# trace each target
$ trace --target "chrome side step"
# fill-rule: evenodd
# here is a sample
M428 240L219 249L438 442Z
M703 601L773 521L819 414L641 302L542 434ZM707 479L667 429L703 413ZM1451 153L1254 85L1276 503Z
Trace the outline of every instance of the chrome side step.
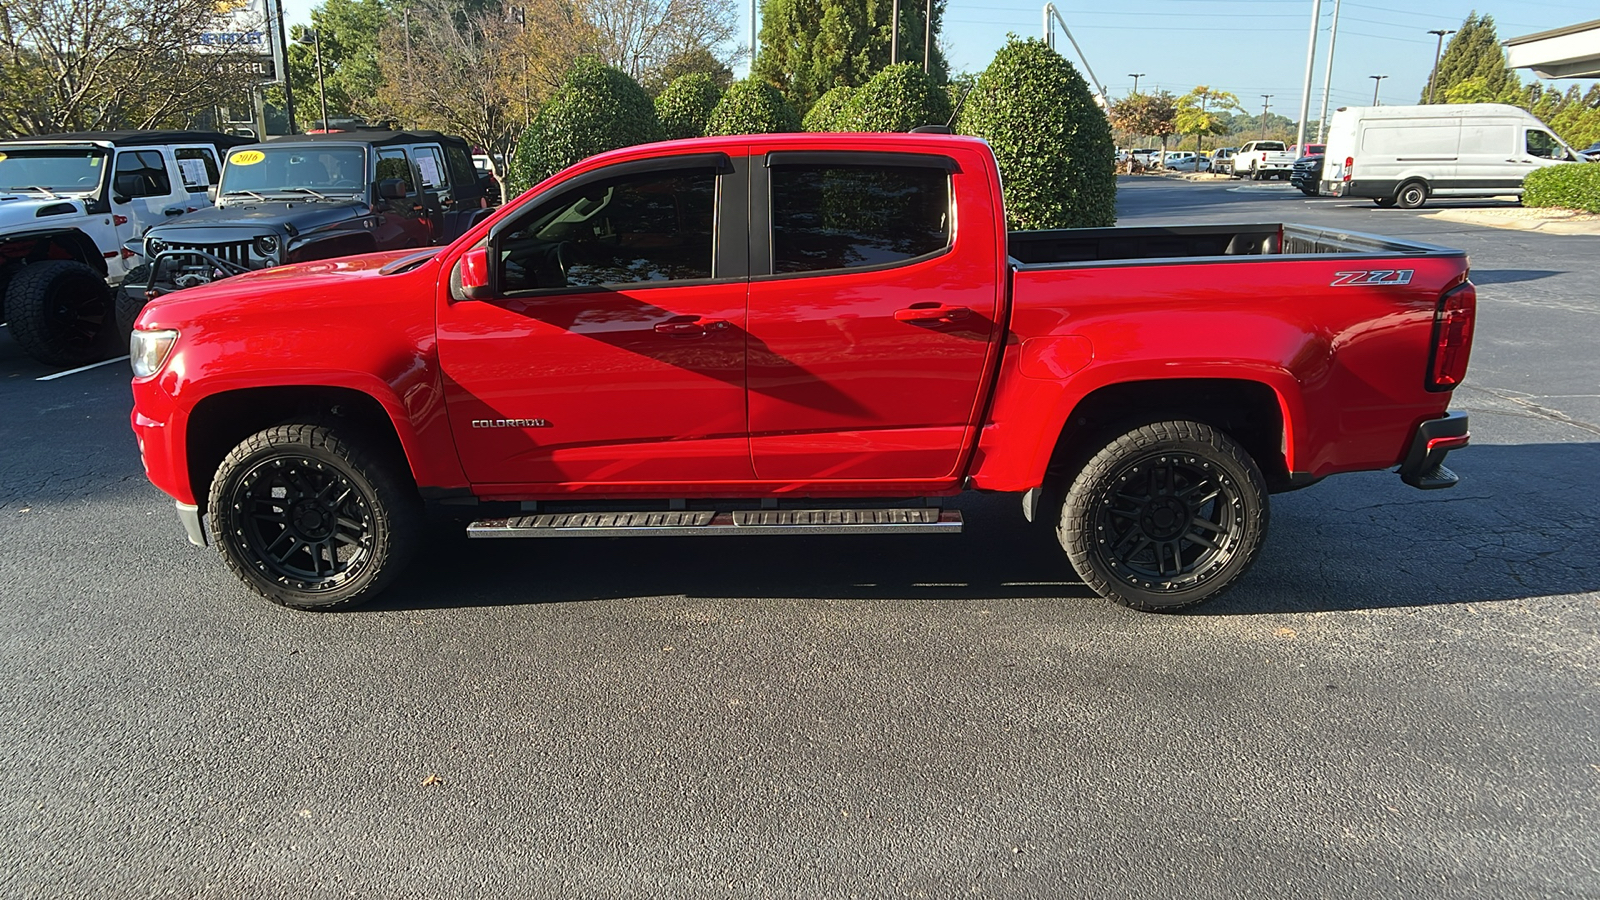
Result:
M468 538L527 538L845 534L960 533L963 523L959 511L933 508L906 508L898 509L857 509L628 512L549 514L478 520L467 526Z

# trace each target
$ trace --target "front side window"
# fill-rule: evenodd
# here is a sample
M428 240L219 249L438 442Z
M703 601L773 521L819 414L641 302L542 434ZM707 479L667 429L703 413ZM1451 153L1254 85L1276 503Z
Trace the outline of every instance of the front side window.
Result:
M1526 151L1531 156L1548 159L1560 158L1562 154L1560 150L1560 144L1554 136L1544 131L1529 129L1526 133Z
M404 151L397 149L385 149L380 152L377 167L377 179L381 181L392 178L396 178L402 181L406 196L415 193L414 181L411 169Z
M130 197L164 196L171 193L171 181L160 151L142 150L121 152L117 157L113 184L116 191Z
M776 275L895 264L937 252L949 247L951 236L949 175L942 169L929 167L861 165L777 165L770 168L773 270Z
M538 204L520 218L495 242L501 265L501 288L506 292L535 289L599 287L712 278L717 176L711 169L643 173L598 181L576 187Z

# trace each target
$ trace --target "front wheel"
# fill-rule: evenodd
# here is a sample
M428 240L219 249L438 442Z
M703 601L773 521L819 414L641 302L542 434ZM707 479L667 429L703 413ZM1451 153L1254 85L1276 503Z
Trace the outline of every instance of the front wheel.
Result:
M1141 611L1171 611L1215 597L1232 585L1252 564L1265 537L1269 513L1265 481L1255 461L1233 439L1205 424L1189 421L1163 421L1140 426L1111 440L1082 467L1063 500L1057 534L1077 573L1092 590L1109 599Z
M1394 197L1394 202L1397 207L1404 209L1417 209L1422 207L1428 198L1429 193L1427 185L1420 181L1410 181L1401 186Z
M104 279L96 270L81 262L69 260L44 260L25 265L14 273L6 288L4 310L12 335L24 352L39 361L52 365L75 366L105 359L112 355L114 321L109 289Z
M340 436L324 425L289 424L269 428L246 439L224 458L212 483L208 502L211 535L230 569L251 588L275 603L302 610L326 610L350 607L369 600L395 580L419 543L424 520L421 502L400 460Z

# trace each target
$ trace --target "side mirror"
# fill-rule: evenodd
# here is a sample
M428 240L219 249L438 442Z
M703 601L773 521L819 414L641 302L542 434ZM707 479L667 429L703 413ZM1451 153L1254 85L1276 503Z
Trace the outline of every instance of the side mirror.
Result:
M377 182L377 193L379 198L385 200L402 199L407 196L404 183L400 178L386 178Z
M489 250L484 247L477 247L468 251L462 258L460 266L460 282L462 295L469 299L480 300L488 299L493 296L490 281L490 269Z

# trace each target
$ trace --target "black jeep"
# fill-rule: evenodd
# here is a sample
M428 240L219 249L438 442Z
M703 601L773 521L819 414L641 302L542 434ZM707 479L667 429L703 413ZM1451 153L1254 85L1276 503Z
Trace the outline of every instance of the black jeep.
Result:
M118 316L128 327L147 299L244 272L285 264L380 251L449 243L489 214L486 189L473 165L469 146L462 140L435 132L354 131L311 135L293 135L232 149L227 155L214 207L148 230L140 248L149 265L130 273L118 302Z

